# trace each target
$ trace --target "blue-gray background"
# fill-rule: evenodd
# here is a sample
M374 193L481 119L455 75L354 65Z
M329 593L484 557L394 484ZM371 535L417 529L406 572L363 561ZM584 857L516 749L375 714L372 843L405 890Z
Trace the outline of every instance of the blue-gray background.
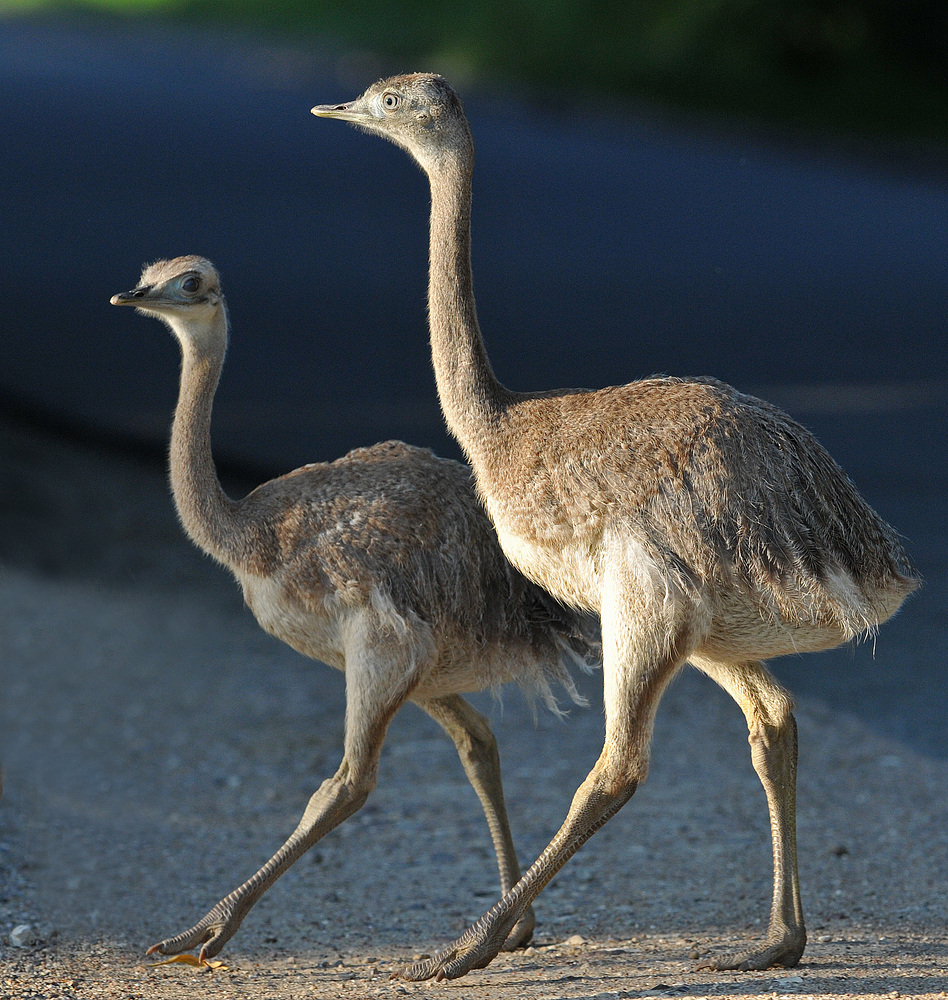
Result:
M460 88L477 140L473 260L481 321L497 374L515 389L610 384L657 372L714 375L780 403L816 432L878 509L902 531L929 584L871 647L779 662L774 669L799 694L821 697L929 754L947 757L945 655L948 363L946 359L948 172L943 148L836 145L787 133L665 115L628 100ZM397 148L309 115L310 105L352 98L377 75L371 66L312 48L212 33L208 30L0 21L0 296L5 314L0 349L0 403L8 410L106 444L162 451L176 392L177 349L161 327L107 307L110 294L134 286L142 262L185 253L206 254L222 272L232 319L232 344L215 410L214 445L223 463L268 474L391 436L457 455L444 432L430 370L425 313L428 190L423 176Z

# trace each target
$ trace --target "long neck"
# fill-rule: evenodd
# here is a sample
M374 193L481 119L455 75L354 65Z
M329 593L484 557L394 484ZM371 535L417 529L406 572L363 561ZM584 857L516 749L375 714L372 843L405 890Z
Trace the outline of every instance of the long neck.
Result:
M214 321L216 328L207 346L198 346L189 338L178 335L183 354L179 397L173 421L170 450L170 480L179 517L188 535L196 545L223 564L233 567L237 560L241 534L236 515L236 505L224 492L219 481L211 452L210 425L212 406L226 351L226 315L222 307Z
M440 401L448 426L473 462L489 445L490 430L513 396L497 379L491 368L477 321L471 269L471 161L464 162L450 156L428 170L431 186L429 310L432 356Z

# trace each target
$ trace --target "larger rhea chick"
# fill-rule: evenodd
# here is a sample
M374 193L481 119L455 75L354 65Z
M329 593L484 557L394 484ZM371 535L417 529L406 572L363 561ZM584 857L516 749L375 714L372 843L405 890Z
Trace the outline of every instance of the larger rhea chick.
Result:
M734 696L747 718L753 763L766 791L773 834L774 888L768 933L764 942L705 963L716 969L793 966L803 953L806 938L798 884L795 833L796 726L790 698L763 666L765 658L834 647L874 628L894 614L918 582L894 531L866 504L836 463L807 431L775 407L712 379L654 378L599 390L511 391L497 380L487 358L476 315L470 264L470 214L474 145L460 99L441 76L419 73L379 81L351 103L316 106L312 113L353 123L406 149L428 175L431 188L429 312L432 353L440 400L448 424L473 466L478 487L508 558L520 571L566 603L602 615L606 734L601 756L576 793L562 828L516 886L449 948L403 971L405 979L455 978L489 963L530 903L574 852L626 802L646 776L653 720L661 695L674 674L688 661Z
M190 255L146 266L137 287L110 300L166 322L180 344L183 363L171 438L170 469L174 499L183 526L194 543L232 572L261 627L303 654L346 672L345 750L338 771L319 786L291 837L258 872L215 905L194 927L149 949L171 955L200 947L202 960L217 954L259 897L312 845L362 806L375 784L381 747L391 718L407 700L413 702L442 726L455 744L466 773L484 808L497 859L504 894L521 878L505 810L497 746L488 721L460 696L515 679L536 691L555 709L550 683L557 681L579 702L563 658L585 659L599 652L589 621L561 606L511 567L475 494L468 467L396 441L353 451L334 462L308 465L261 485L242 500L231 500L221 488L210 450L211 408L225 355L229 325L218 272L208 260ZM525 910L504 938L508 949L527 942L533 932L533 912Z

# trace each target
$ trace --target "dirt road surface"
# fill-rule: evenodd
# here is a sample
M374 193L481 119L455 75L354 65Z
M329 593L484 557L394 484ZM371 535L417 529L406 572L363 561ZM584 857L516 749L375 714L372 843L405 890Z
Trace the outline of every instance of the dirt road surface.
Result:
M948 993L948 759L924 755L824 701L800 699L799 850L810 943L799 967L747 973L695 971L698 958L758 939L767 925L771 869L766 803L749 761L743 719L735 704L691 670L669 690L658 718L651 778L629 805L576 856L538 900L535 945L453 983L409 984L388 979L405 961L443 946L494 902L497 890L488 831L452 748L430 721L410 706L397 717L389 735L377 790L362 811L319 844L262 899L221 955L225 967L205 972L175 964L151 968L143 953L151 943L184 929L258 867L292 830L311 792L337 767L342 738L343 684L336 672L303 659L259 631L228 576L193 550L176 525L162 465L5 421L0 424L2 572L0 576L0 742L6 775L0 810L0 998L351 998L449 997L535 1000L702 996L945 997ZM475 699L493 717L502 753L511 819L522 862L532 862L564 817L571 795L602 747L600 678L581 680L593 706L561 720L531 710L516 688ZM879 635L874 665L933 655L944 646L944 623L918 637L922 597ZM944 553L921 566L935 593L944 593Z

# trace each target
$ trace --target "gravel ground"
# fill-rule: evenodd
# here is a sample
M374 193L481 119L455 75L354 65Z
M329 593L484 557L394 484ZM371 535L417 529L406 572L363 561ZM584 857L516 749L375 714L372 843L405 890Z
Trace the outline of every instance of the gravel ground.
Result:
M948 993L948 761L919 754L819 700L800 700L799 850L810 946L797 969L747 973L694 971L696 959L758 938L766 927L770 886L769 830L763 793L751 768L742 715L715 687L691 670L672 685L658 718L651 778L630 804L577 855L538 900L535 945L453 983L406 984L387 977L407 960L445 945L496 899L489 833L451 746L419 711L406 707L391 728L377 790L362 811L319 844L264 897L220 957L226 966L210 973L179 965L148 966L146 946L187 927L266 859L292 829L313 789L337 767L342 735L343 685L335 671L302 659L258 630L229 577L192 549L176 525L160 462L105 451L8 420L0 421L0 557L0 663L3 671L0 734L7 781L0 805L0 997L487 997L503 1000L685 996L945 997ZM594 706L562 720L532 712L516 689L474 700L492 715L501 749L512 825L522 862L532 861L559 825L573 792L601 748L600 679L580 681ZM876 659L909 655L882 630ZM944 557L922 571L946 574Z

